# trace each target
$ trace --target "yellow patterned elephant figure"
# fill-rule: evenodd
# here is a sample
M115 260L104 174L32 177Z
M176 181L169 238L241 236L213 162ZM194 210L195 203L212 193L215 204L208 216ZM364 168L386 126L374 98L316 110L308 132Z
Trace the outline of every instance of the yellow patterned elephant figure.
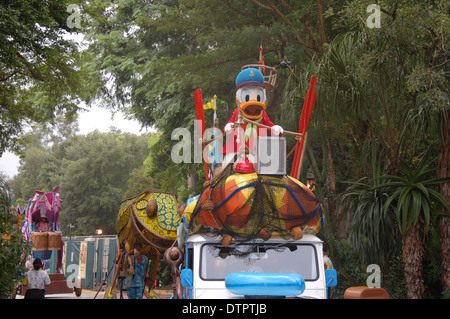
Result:
M131 265L130 255L132 254L136 244L138 242L142 248L141 252L149 258L150 262L150 269L148 270L149 286L151 288L155 279L157 269L160 258L160 251L164 251L173 246L177 237L177 229L180 223L180 218L179 207L175 195L167 192L151 191L147 191L141 194L125 200L121 202L118 217L115 228L118 237L121 250L125 252L128 259L125 263Z

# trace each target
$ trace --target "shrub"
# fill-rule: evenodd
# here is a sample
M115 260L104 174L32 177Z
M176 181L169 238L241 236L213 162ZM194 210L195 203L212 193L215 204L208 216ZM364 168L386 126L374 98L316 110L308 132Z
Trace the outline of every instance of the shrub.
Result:
M21 216L10 212L11 202L7 184L2 180L0 180L0 299L10 298L16 283L23 278L25 270L24 264L25 258L29 253L29 247L20 229L22 222Z

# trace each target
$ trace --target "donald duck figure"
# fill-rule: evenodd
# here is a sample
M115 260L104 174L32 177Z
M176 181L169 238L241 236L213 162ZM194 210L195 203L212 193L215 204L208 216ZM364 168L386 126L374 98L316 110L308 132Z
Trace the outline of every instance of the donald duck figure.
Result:
M237 89L236 96L236 101L237 107L234 111L232 116L224 128L224 132L227 134L231 133L239 125L235 125L239 115L247 119L270 128L271 136L278 136L283 133L283 128L271 122L266 112L266 90L264 84L264 75L259 69L250 67L243 70L239 73L236 79L236 85ZM258 127L254 124L243 121L241 130L236 130L232 136L228 138L223 151L222 170L229 164L232 163L236 154L239 154L238 162L242 160L246 161L246 167L251 166L248 162L255 163L255 158L251 151L249 152L241 151L245 144L248 148L247 150L253 150L258 136L267 136L267 129L263 127ZM246 172L252 172L250 167Z

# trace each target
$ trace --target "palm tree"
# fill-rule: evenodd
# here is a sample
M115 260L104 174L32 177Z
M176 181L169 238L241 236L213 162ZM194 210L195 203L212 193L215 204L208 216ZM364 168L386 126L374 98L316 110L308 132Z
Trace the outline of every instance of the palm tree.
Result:
M449 182L450 178L429 178L430 174L435 170L427 168L431 162L427 162L426 157L422 157L418 164L412 167L403 162L400 168L399 176L395 175L384 175L379 178L389 181L380 185L384 189L387 187L391 189L392 194L385 203L384 209L387 213L391 204L395 204L395 209L397 222L402 238L402 257L404 268L404 273L407 289L407 298L412 299L420 299L423 293L422 276L422 265L425 248L424 243L427 228L430 224L433 213L439 213L439 206L442 206L449 213L450 207L448 203L445 199L434 187L440 184Z
M393 207L387 207L390 211L387 215L385 212L385 204L389 197L389 187L386 186L386 180L380 179L383 164L381 160L376 158L373 153L372 157L373 169L372 176L374 178L364 177L357 181L348 183L350 186L338 197L338 201L342 203L344 209L349 212L348 218L349 240L353 247L359 252L362 262L367 265L374 263L386 268L390 260L399 252L400 248L398 244L399 238L392 212L393 212Z
M444 292L450 293L450 217L445 215L441 216L439 228L440 228L441 247L442 265L443 272L442 279L443 288ZM438 158L438 177L446 177L450 176L450 110L447 110L443 115L441 120L442 122L442 136ZM450 203L450 182L441 184L440 194L445 198L448 203Z
M448 40L445 36L449 24L448 7L444 1L437 1L431 8L425 0L406 5L406 1L389 0L382 2L384 11L394 13L383 16L381 29L369 29L362 21L366 21L365 10L368 3L364 0L353 0L336 15L339 34L328 43L326 53L313 59L311 64L303 73L309 78L308 72L317 75L318 81L317 89L318 97L309 129L308 146L315 145L322 157L308 154L307 160L320 182L330 190L338 184L338 178L331 179L323 172L332 171L336 177L340 173L330 165L338 163L334 153L337 148L330 148L328 142L337 136L352 142L353 168L351 179L359 181L348 192L358 193L368 206L373 199L373 210L383 200L376 191L374 181L367 179L359 180L362 176L369 176L371 166L368 149L376 148L386 160L384 169L389 170L389 174L406 178L404 168L400 169L402 159L419 154L430 145L439 148L437 178L450 177L450 97L448 85ZM443 214L440 218L443 276L444 290L450 291L450 217ZM411 232L406 237L407 229L402 229L405 250L424 239L427 207L425 201L424 210L416 221L413 217L411 224L403 225ZM305 92L302 76L297 74L300 84L291 88L288 83L283 107L302 104L295 101L299 92ZM349 195L348 200L353 200L358 210L352 215L363 218L376 216L363 212L370 208ZM450 183L442 182L440 192L446 203L450 202ZM422 193L431 202L435 193ZM411 196L416 199L410 205L417 205L417 195L415 190ZM295 128L295 124L285 123L286 127ZM399 214L405 219L409 220L411 216ZM363 227L354 221L353 227ZM424 254L418 250L418 260ZM402 201L407 201L409 197L401 197ZM378 195L371 199L370 193ZM340 215L338 210L334 215Z
M395 15L383 16L382 27L374 32L365 26L359 29L361 18L360 11L354 8L367 5L365 1L355 0L345 9L340 12L343 18L343 26L355 31L348 31L339 35L330 43L328 52L321 61L319 82L326 82L323 88L338 96L327 104L327 115L340 121L343 114L361 126L349 126L354 131L349 137L354 139L357 149L362 150L361 146L376 142L383 146L384 155L388 160L391 175L397 175L401 159L414 154L418 154L430 144L438 145L437 178L450 177L450 97L448 83L449 66L447 33L450 19L446 2L437 2L430 8L426 1L400 6L398 1L385 1L383 5L387 12L394 10ZM444 291L450 292L450 216L442 214L440 220L441 251L443 274L442 280ZM442 182L440 192L446 203L450 203L450 183ZM413 224L417 229L422 222ZM362 158L365 152L360 152ZM441 206L444 213L446 208Z

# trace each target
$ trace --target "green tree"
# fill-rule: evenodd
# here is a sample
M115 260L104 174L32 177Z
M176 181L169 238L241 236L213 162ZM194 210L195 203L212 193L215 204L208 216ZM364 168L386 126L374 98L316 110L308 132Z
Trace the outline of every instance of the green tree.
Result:
M70 28L67 24L67 19L70 14L67 9L69 2L57 0L41 1L10 0L1 2L0 7L0 119L2 123L0 130L0 155L5 149L13 147L23 128L25 123L53 121L57 113L62 113L69 119L74 119L82 99L89 101L95 94L98 87L95 83L95 76L84 71L85 53L80 52L74 41L68 40L65 36L77 30Z
M135 1L95 2L84 5L84 10L91 18L91 28L87 36L93 41L90 48L96 57L94 63L111 89L105 92L108 100L132 114L145 125L154 125L163 134L159 145L155 146L162 157L159 161L159 173L166 171L165 183L187 181L186 176L200 176L197 185L201 185L204 179L202 165L178 165L176 169L165 157L176 142L170 140L170 133L177 127L187 128L193 133L194 126L192 122L195 118L193 93L196 88L202 88L205 102L217 94L219 99L218 114L222 127L234 109L235 91L234 80L242 65L257 62L261 43L264 47L265 63L272 66L278 65L286 54L298 67L311 59L314 54L323 54L328 36L322 12L329 8L318 1L309 1L305 4L297 1L284 1L275 5L269 1L253 1L165 0L147 2ZM268 115L274 115L279 108L289 71L280 71L278 85L269 97ZM207 127L212 127L211 117L206 117ZM307 33L306 39L301 38L302 31Z
M63 202L61 212L62 227L71 222L81 234L92 234L96 228L102 228L105 234L113 234L120 204L128 187L128 181L133 169L141 167L148 150L148 135L138 136L131 134L123 134L119 132L101 133L95 131L84 136L77 135L66 150L66 156L61 160L61 164L64 169L60 178L60 192Z
M362 178L356 182L349 183L348 188L337 198L349 212L348 217L348 225L349 233L348 240L359 253L361 262L366 265L373 264L377 264L383 267L384 271L388 270L389 263L399 252L401 248L398 244L399 240L396 221L392 213L393 207L385 207L390 195L390 189L386 181L380 178L382 174L381 166L374 153L373 158L373 172L371 177L366 177ZM385 212L390 209L390 213Z
M128 182L128 188L126 192L123 197L123 199L132 197L142 193L147 190L161 190L161 184L158 180L154 174L149 174L150 170L154 169L153 160L153 152L152 147L158 142L160 137L160 133L150 133L148 141L148 153L140 167L134 168L131 172Z
M77 126L69 123L63 119L57 122L57 127L49 128L37 125L35 129L24 135L19 144L20 148L21 158L18 175L11 180L11 187L16 200L26 201L33 196L36 190L51 191L55 186L60 185L60 195L63 200L61 210L61 223L63 230L67 224L71 223L77 227L77 235L92 234L96 228L102 227L105 233L113 233L119 206L121 201L131 192L130 196L136 195L135 191L142 191L151 187L153 179L135 175L143 170L142 165L148 153L148 142L153 139L151 134L138 136L114 130L109 133L101 133L96 131L87 135L77 135Z
M450 205L441 194L433 188L438 185L450 181L450 177L444 178L429 178L430 172L434 173L435 169L428 169L429 163L424 155L417 164L412 167L403 163L400 170L401 176L391 175L379 177L390 181L381 186L390 187L392 194L386 201L385 206L386 212L392 201L396 201L396 217L398 226L402 235L402 255L407 291L407 297L411 299L417 299L422 297L424 288L422 283L423 261L425 250L424 246L426 231L430 226L433 213L442 206L449 215L450 211Z
M351 141L346 164L354 164L354 171L349 178L357 180L364 176L371 176L373 165L370 156L374 150L379 154L379 158L384 158L382 171L393 175L400 174L401 162L418 156L428 148L439 152L437 166L441 168L438 177L448 177L448 140L446 136L448 121L446 120L449 106L448 93L448 53L445 49L446 39L445 35L448 31L448 16L446 6L443 1L437 1L432 4L422 1L412 3L404 1L384 1L379 4L382 11L380 28L371 29L366 25L368 1L352 1L335 15L335 28L341 30L341 34L330 41L327 52L307 69L319 78L318 99L315 111L318 127L325 133L338 133L344 140ZM448 267L448 230L447 217L442 216L441 234L444 275L444 288L449 277L445 274ZM443 183L441 194L447 196L448 183ZM311 128L316 128L314 120Z
M71 123L61 116L57 116L54 125L40 124L35 124L30 131L22 135L15 148L20 157L20 163L18 173L9 183L14 195L14 200L19 200L26 201L34 196L36 190L51 191L54 187L60 183L60 177L64 169L61 165L61 160L66 156L65 151L78 130L77 123Z
M141 167L133 169L128 180L128 188L122 197L126 198L130 198L142 193L147 190L156 190L160 188L153 177L147 175L145 167L141 165Z
M0 179L0 232L1 236L0 241L0 299L5 299L10 298L17 282L22 279L25 270L23 256L26 256L30 250L27 243L20 230L21 224L21 219L20 217L16 219L15 212L10 212L12 203L11 196L11 192L5 180Z

